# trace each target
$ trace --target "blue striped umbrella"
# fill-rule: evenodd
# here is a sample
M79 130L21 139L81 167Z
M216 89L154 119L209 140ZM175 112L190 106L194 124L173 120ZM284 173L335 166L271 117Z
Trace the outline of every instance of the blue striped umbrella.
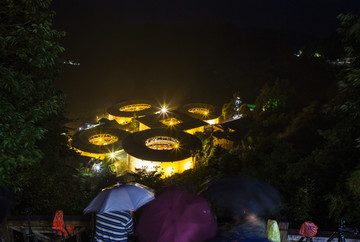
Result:
M154 194L153 190L146 186L138 183L132 182L122 182L114 185L110 187L105 188L96 196L84 210L84 213L89 213L93 212L97 213L101 213L113 211L134 211L154 199Z

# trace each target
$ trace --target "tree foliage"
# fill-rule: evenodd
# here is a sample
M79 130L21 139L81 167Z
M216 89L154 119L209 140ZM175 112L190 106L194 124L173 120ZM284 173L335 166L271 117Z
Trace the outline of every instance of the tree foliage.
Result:
M288 105L281 107L273 105L274 97L282 97L278 100L287 100L287 97L299 95L279 83L272 86L265 86L258 97L256 103L256 109L253 114L254 123L248 135L254 138L253 148L248 151L242 162L248 173L267 180L277 187L284 196L284 200L287 206L286 214L296 225L300 225L303 219L314 221L324 229L332 226L336 228L339 219L344 218L350 223L359 225L358 192L357 187L359 183L356 177L359 171L359 162L360 112L360 67L359 62L360 44L360 23L358 18L352 15L340 15L343 27L340 31L344 38L345 50L352 59L352 64L339 73L338 91L334 97L323 107L317 100L302 102L300 97L295 98L296 102L282 102ZM317 63L308 63L313 66ZM287 93L293 93L290 95L283 95Z
M80 157L73 151L68 149L66 136L62 135L68 131L63 125L68 121L63 116L64 104L64 95L53 86L53 81L61 74L62 64L58 59L58 55L64 50L57 41L64 34L52 29L52 20L54 13L48 10L51 0L38 1L28 0L15 1L11 0L5 0L0 3L0 141L0 184L12 187L15 191L18 206L13 213L24 213L24 207L30 207L34 213L43 214L52 214L58 209L62 209L66 213L82 212L84 206L90 197L91 191L80 171L77 161Z
M25 166L39 160L42 156L42 152L36 141L43 139L46 132L46 127L42 126L42 121L53 115L61 112L64 106L63 97L53 86L52 82L59 74L61 67L57 59L59 53L65 50L55 41L64 34L52 29L52 18L54 14L47 9L51 1L39 1L25 0L21 1L3 0L0 5L0 91L0 180L4 183L9 182L11 171L16 168Z
M358 193L356 188L359 184L355 177L359 173L360 151L360 58L360 19L356 16L349 14L339 16L343 27L339 29L340 34L342 35L346 53L352 60L351 64L344 70L342 79L338 83L338 93L330 103L326 105L324 111L328 115L335 121L332 127L321 132L326 141L322 152L326 152L333 159L332 168L338 172L332 178L337 182L332 191L327 196L330 211L333 218L338 219L342 217L346 219L350 222L360 224L360 212L357 207L358 197Z

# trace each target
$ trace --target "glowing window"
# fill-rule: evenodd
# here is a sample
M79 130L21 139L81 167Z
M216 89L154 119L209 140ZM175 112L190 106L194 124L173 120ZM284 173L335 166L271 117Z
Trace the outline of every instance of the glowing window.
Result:
M211 125L214 125L216 123L216 119L211 119L213 120L206 120L207 123Z
M147 139L145 142L145 145L149 148L156 150L170 150L175 149L179 147L179 141L176 139L171 137L165 136L158 136Z
M165 175L170 176L175 172L175 168L173 167L167 167L165 171Z
M184 165L184 170L188 170L188 169L192 168L192 162L191 161L187 161Z
M198 114L204 115L208 115L210 111L209 109L205 108L195 107L197 108L192 108L188 109L188 112Z
M182 121L175 118L170 118L166 119L160 120L160 122L168 126L171 126L176 125L180 123L182 123Z
M130 104L132 105L127 105L120 108L119 107L119 111L126 112L132 112L146 110L144 109L148 109L152 106L148 104Z
M108 145L114 143L118 141L118 137L108 134L97 134L92 136L88 139L91 144L102 146L103 145Z

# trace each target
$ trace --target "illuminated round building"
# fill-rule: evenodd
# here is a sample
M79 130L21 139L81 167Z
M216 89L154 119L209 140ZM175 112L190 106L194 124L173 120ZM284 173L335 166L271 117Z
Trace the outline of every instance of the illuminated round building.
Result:
M158 110L153 103L146 100L130 100L132 101L127 101L121 102L108 108L107 111L111 116L111 119L115 119L119 124L126 124L130 122L131 122L132 118L136 117L140 117L156 113Z
M191 151L200 150L202 147L201 141L195 136L185 132L169 128L161 128L159 129L149 129L130 134L123 140L123 148L128 155L130 170L134 171L137 169L144 169L147 171L154 171L163 172L163 177L171 175L175 173L181 173L188 169L193 168L194 164L194 161L191 155Z
M129 133L123 130L112 127L108 127L99 126L88 129L85 129L76 133L72 139L72 147L81 153L81 155L100 159L104 159L106 155L119 151L123 149L122 145L122 141Z
M216 106L204 103L191 103L183 105L183 112L184 112L188 115L196 119L199 119L204 121L210 124L216 124L219 122L219 118L221 114L221 110L219 110Z

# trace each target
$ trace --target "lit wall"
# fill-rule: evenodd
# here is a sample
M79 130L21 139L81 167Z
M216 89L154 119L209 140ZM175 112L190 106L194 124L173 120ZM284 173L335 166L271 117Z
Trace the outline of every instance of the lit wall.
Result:
M139 131L141 131L146 130L151 128L147 126L140 122L139 123Z
M191 129L184 131L190 134L193 134L197 132L204 132L205 129L204 126L200 126L202 127L193 128L195 129Z
M112 116L119 124L123 125L131 122L132 120L132 118L130 117L122 117Z
M204 121L211 125L214 125L219 123L219 118L215 118L217 119L205 120Z
M74 148L75 151L79 153L80 153L80 155L89 157L96 158L102 160L107 156L105 155L109 155L107 154L103 154L93 153L82 151L78 149Z
M154 171L163 172L162 178L173 175L173 174L177 173L181 173L188 169L193 168L193 164L192 157L183 160L172 162L147 161L139 159L129 155L129 161L130 171L136 172L135 171L135 169L144 169L149 172Z

